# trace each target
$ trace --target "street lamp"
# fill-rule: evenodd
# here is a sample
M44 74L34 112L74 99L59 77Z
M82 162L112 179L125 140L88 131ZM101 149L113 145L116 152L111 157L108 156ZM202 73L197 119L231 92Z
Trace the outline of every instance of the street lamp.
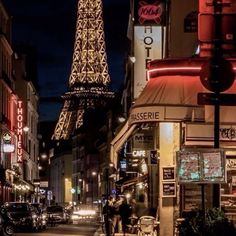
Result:
M94 182L94 178L97 174L97 172L93 171L92 174L92 183L91 181L92 185L91 188L92 186L92 205L93 207L94 197L94 189L93 184Z

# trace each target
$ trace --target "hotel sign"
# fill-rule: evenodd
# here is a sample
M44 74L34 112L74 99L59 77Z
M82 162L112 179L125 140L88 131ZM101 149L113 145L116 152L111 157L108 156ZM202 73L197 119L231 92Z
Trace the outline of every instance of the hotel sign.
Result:
M134 99L138 98L138 97L147 83L148 79L147 76L147 71L148 63L153 60L156 59L161 59L163 55L162 28L159 26L149 26L145 25L147 26L135 26L134 29L134 56L136 60L134 64Z

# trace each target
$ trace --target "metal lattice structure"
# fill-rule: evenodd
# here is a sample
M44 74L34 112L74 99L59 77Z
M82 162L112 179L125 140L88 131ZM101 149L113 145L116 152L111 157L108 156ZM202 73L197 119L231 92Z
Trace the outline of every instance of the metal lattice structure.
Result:
M57 140L64 139L68 139L75 129L77 129L83 125L83 117L84 113L87 108L94 108L98 105L105 104L106 100L113 97L113 92L109 91L108 87L110 84L110 78L108 72L107 58L105 46L104 31L102 4L102 0L78 0L78 7L76 31L72 67L69 79L69 90L63 97L64 101L64 105L59 117L57 124L54 131L53 139Z

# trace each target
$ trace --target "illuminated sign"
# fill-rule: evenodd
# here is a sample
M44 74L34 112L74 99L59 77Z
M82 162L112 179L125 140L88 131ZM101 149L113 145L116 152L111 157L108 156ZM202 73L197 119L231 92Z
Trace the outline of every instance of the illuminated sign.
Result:
M166 20L165 13L165 2L160 0L138 0L140 1L136 1L135 8L135 24L139 24L144 25L142 24L155 25L165 25L165 18Z
M3 144L3 152L6 153L13 153L15 150L15 145L13 144L12 144L7 143Z
M11 141L11 134L9 132L5 132L4 134L3 132L2 138L5 144L6 143L10 143Z
M23 133L23 112L22 101L18 101L17 104L17 161L18 163L22 163L23 159L23 151L22 147Z
M145 157L146 155L146 151L144 150L135 150L132 152L132 156L135 157Z
M139 1L140 7L138 13L139 17L139 21L142 25L145 21L149 20L153 20L155 23L159 24L161 21L161 15L163 10L160 3L158 2L156 2L152 5L147 3L143 1L141 1L140 3Z
M121 160L120 163L120 167L121 171L126 171L127 167L127 161L125 160Z
M163 46L162 33L162 28L159 26L135 26L134 29L134 56L136 60L134 64L134 98L137 98L147 83L147 72L146 74L148 63L151 61L155 59L162 59L163 53L163 49L162 44Z

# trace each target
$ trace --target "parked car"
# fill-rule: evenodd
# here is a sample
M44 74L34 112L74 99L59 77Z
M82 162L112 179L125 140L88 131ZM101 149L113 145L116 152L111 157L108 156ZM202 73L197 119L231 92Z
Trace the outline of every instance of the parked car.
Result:
M40 227L40 221L38 213L36 211L29 203L25 202L7 202L2 205L1 210L7 212L7 214L15 230L21 229L24 230L32 230L37 231Z
M66 223L68 222L68 218L65 210L64 207L57 205L53 205L55 206L50 206L46 208L48 223Z
M6 211L2 210L1 212L0 210L0 235L7 236L13 236L14 234L14 226L11 221Z
M45 210L44 212L42 205L39 203L30 203L30 205L34 208L36 212L39 216L39 225L40 229L46 229L47 225L47 214Z

